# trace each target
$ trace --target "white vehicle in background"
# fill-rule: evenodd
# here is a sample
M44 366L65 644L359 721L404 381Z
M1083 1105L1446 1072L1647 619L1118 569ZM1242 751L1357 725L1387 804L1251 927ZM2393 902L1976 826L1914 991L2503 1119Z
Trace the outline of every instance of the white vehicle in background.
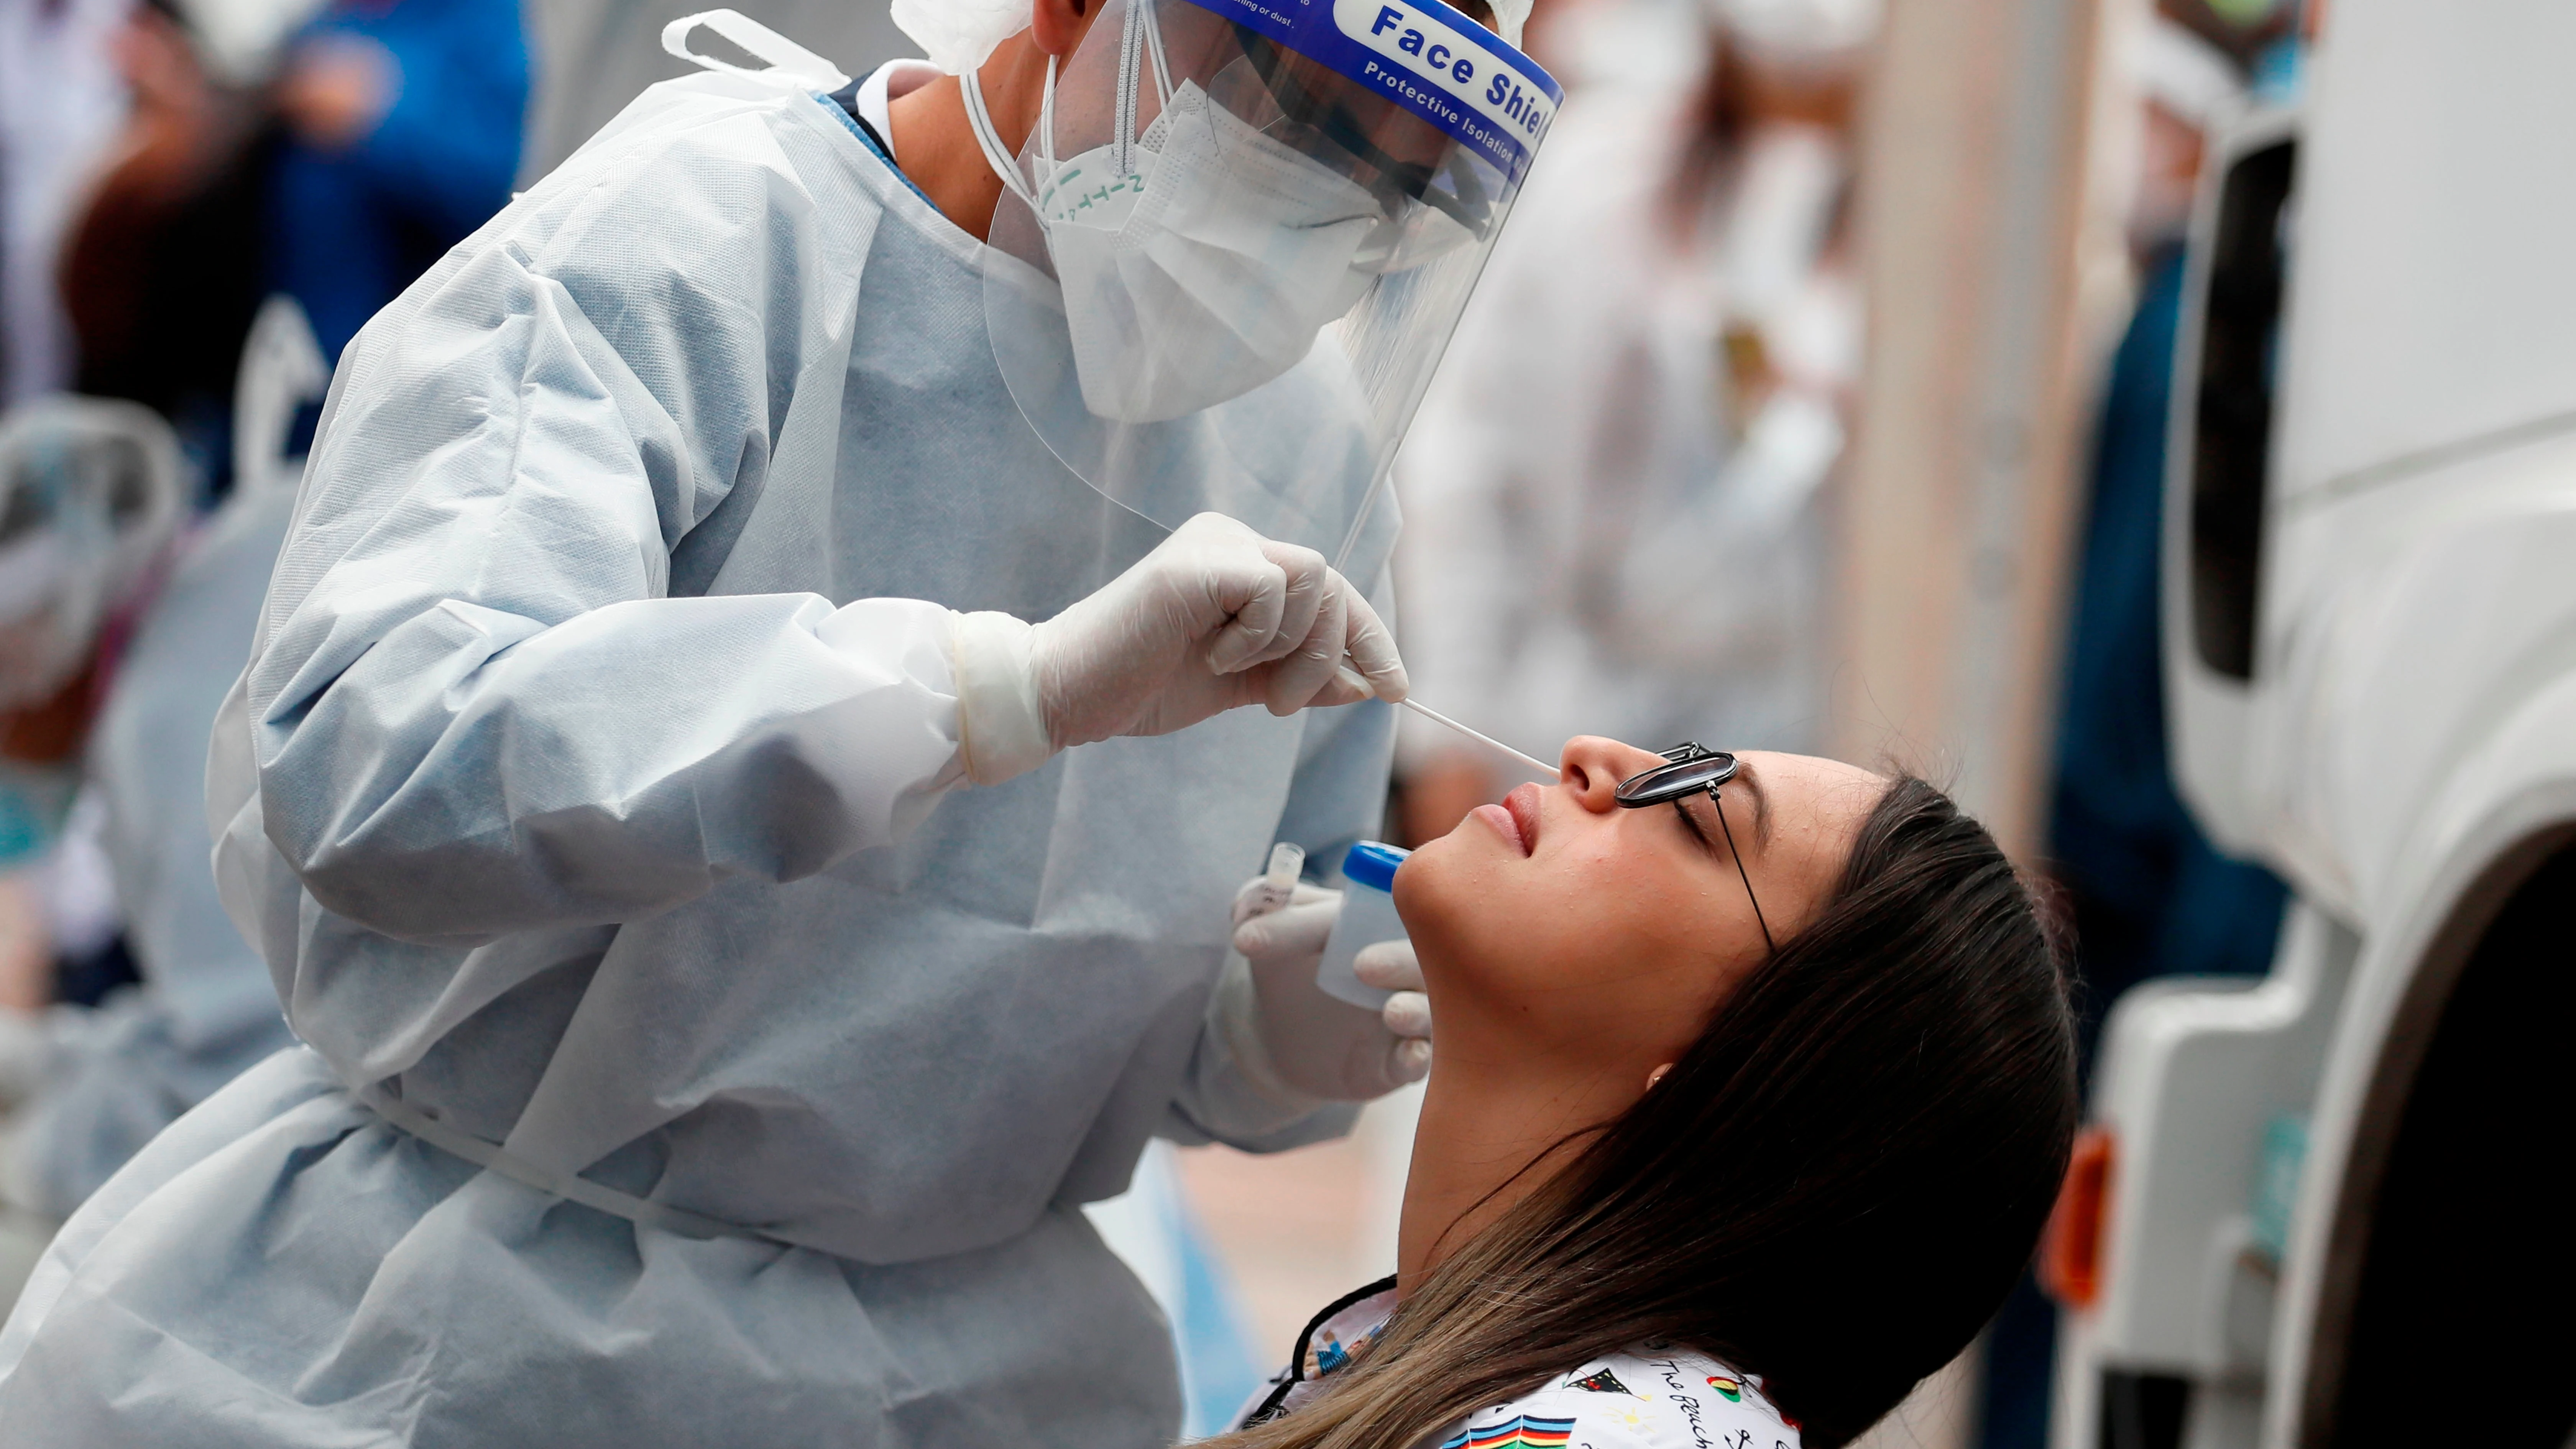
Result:
M2046 1255L2064 1299L2052 1449L2355 1449L2381 1443L2563 1449L2576 1422L2576 1196L2559 1175L2576 1141L2576 162L2576 4L2568 0L2333 0L2298 114L2254 115L2214 149L2196 219L2175 393L2165 552L2165 649L2175 767L2184 796L2213 840L2279 870L2296 895L2269 978L2150 982L2118 1003L2106 1030L2089 1135Z

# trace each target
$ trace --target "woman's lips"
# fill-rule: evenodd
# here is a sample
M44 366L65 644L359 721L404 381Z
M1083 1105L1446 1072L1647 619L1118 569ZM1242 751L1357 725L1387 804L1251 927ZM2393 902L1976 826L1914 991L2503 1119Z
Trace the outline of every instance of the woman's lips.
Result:
M1524 784L1509 792L1501 803L1480 805L1471 813L1516 847L1525 857L1531 855L1537 838L1540 813L1538 787L1534 784Z
M1540 811L1539 787L1533 783L1524 783L1507 793L1501 808L1508 813L1514 823L1516 840L1525 856L1532 854L1539 835Z

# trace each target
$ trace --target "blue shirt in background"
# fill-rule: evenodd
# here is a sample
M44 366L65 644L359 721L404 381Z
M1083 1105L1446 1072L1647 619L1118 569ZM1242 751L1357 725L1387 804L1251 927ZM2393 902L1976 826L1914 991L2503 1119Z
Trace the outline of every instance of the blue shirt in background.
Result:
M340 0L307 30L308 40L343 34L373 39L390 53L401 75L393 104L371 135L345 150L327 151L290 136L279 157L270 195L270 284L303 304L325 357L334 359L358 329L442 254L507 203L518 161L529 85L529 58L518 0Z

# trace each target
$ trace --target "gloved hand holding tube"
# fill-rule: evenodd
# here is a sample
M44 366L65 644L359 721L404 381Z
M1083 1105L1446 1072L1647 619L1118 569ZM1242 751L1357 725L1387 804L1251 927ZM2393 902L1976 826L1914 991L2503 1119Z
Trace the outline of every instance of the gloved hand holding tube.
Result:
M1243 704L1262 703L1282 716L1310 706L1346 704L1371 695L1400 700L1409 686L1391 635L1364 597L1314 550L1273 542L1234 519L1208 512L1194 517L1118 578L1039 625L998 613L960 614L952 620L950 644L960 702L961 751L970 780L988 785L1027 772L1061 749L1117 736L1167 734ZM1342 675L1346 655L1368 688L1356 690Z
M1274 1096L1297 1095L1335 1101L1365 1101L1422 1078L1430 1068L1430 1008L1412 944L1402 939L1373 944L1361 950L1355 968L1364 983L1394 993L1377 1012L1336 1000L1317 987L1317 968L1343 904L1343 893L1300 882L1281 906L1270 905L1276 894L1267 878L1254 878L1237 893L1233 957L1219 985L1217 1016L1228 1032L1235 1057L1249 1079Z

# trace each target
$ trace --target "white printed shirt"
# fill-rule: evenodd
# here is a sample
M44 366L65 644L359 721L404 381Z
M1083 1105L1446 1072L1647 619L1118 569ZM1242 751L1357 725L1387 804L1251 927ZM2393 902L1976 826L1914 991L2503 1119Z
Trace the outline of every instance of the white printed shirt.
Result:
M1710 1356L1677 1346L1648 1343L1583 1364L1508 1403L1481 1410L1438 1444L1438 1449L1800 1449L1799 1431L1766 1396L1759 1377L1740 1373ZM1239 1424L1251 1424L1294 1412L1321 1392L1326 1379L1353 1361L1382 1331L1396 1304L1392 1278L1368 1285L1326 1307L1298 1338L1294 1361L1249 1404Z

